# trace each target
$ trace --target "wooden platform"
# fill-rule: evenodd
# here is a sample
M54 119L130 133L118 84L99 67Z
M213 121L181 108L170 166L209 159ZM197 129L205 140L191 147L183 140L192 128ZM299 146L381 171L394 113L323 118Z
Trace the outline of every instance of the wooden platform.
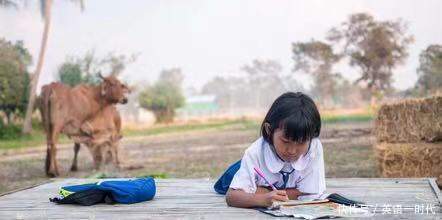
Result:
M212 189L213 181L202 179L157 179L157 193L155 199L151 201L129 205L109 205L103 204L87 207L68 205L57 205L49 202L48 198L57 195L59 186L91 182L91 179L54 179L53 182L5 195L0 196L0 219L109 219L195 219L275 219L275 218L252 209L231 208L226 205L224 196L216 194ZM336 192L357 200L364 201L369 204L378 205L374 219L442 219L440 191L435 184L433 179L379 179L352 178L348 179L327 179L327 192ZM415 205L424 205L424 207L435 207L427 213L425 209L423 214L415 214ZM402 205L402 214L394 214L391 206ZM384 214L389 208L392 214Z

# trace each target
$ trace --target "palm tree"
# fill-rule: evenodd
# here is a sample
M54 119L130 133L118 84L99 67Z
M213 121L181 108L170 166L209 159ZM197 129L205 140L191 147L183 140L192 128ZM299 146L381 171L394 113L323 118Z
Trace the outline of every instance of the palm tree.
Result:
M37 65L34 73L32 76L30 84L29 97L24 121L22 131L25 135L31 133L32 129L32 114L34 107L36 96L36 91L37 85L41 72L44 60L49 32L50 25L51 21L51 12L52 0L41 0L41 6L42 14L44 21L44 26L43 35L41 41L40 51L38 57Z
M37 61L37 65L33 75L30 82L29 97L22 131L25 135L31 133L32 129L32 122L31 124L32 114L36 98L36 91L38 82L41 72L43 66L46 49L49 32L51 21L51 11L53 0L40 0L40 9L44 22L44 26L43 35L41 40L40 49ZM18 4L12 0L0 0L0 6L17 8ZM78 2L82 11L84 10L84 4L83 0L78 0L74 2Z

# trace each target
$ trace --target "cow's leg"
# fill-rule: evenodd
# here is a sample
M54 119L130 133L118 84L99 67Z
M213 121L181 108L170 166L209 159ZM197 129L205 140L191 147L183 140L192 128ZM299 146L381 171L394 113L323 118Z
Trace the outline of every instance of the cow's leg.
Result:
M115 166L118 167L119 167L120 164L118 154L118 150L119 144L117 143L118 144L114 144L112 147L112 153L114 161Z
M56 146L55 141L56 135L54 134L55 132L51 131L47 136L47 151L45 169L46 167L46 175L50 177L54 177L58 175L58 170L56 166Z
M56 144L54 141L51 147L51 162L50 166L51 168L50 170L53 176L59 176L59 172L58 165L56 157L57 150L56 148Z
M47 175L52 176L59 176L59 172L58 165L56 158L57 149L56 148L57 144L58 136L61 130L61 128L57 126L54 126L54 128L51 134L50 141L51 144L50 149L50 155L49 174Z
M94 146L93 154L94 160L94 167L97 171L99 169L102 162L103 157L101 149L101 146Z
M55 177L59 175L56 159L56 144L52 141L50 142L49 142L47 147L46 166L46 172L47 176L51 177Z
M48 137L47 144L47 151L45 165L45 169L46 175L50 177L54 177L54 176L51 169L51 158L52 158L51 154L51 150L52 144L49 139Z
M113 153L111 147L112 146L106 146L105 151L104 149L105 160L105 164L110 164L108 163L113 162Z
M51 153L52 143L52 133L53 133L50 128L47 128L45 127L46 134L47 150L46 158L45 163L45 171L47 176L52 177L54 176L52 170L51 164L53 163L51 161L52 157Z
M78 153L80 149L80 145L81 146L79 143L75 143L74 146L74 157L71 168L70 170L72 171L76 171L78 170L77 163L77 159Z

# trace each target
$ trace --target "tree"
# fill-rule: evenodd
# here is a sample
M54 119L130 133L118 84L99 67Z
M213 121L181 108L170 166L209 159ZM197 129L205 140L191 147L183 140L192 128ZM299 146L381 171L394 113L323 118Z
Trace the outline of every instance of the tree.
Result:
M182 84L184 80L184 76L180 68L172 68L170 69L166 69L161 71L159 79L159 81L164 82L170 83L170 84L174 85L179 88L182 88Z
M30 81L30 86L28 98L29 100L27 106L24 123L23 124L23 133L27 134L31 133L32 129L32 125L31 120L32 115L36 98L36 92L38 81L40 77L41 71L43 66L46 49L51 21L52 0L40 0L40 10L44 23L44 27L42 36L40 49L37 61L37 65L35 70ZM0 6L12 8L18 8L18 4L14 1L10 0L0 0ZM84 4L83 0L77 0L76 2L80 4L80 8L84 11Z
M442 91L442 45L434 44L435 45L430 45L423 51L421 53L419 57L420 65L417 70L418 76L419 76L418 80L416 84L416 89L422 94L429 94Z
M242 108L251 108L258 111L271 104L277 96L286 91L304 91L303 87L297 81L291 74L286 75L282 74L282 66L277 61L269 59L264 60L258 59L254 59L251 64L244 65L239 69L245 73L245 74L224 77L222 76L218 76L205 83L202 89L202 93L215 95L217 104L223 109L228 109L232 114L235 109L239 109L235 106Z
M81 83L84 81L82 74L81 67L78 63L68 62L64 62L58 69L58 80L63 83L72 87Z
M282 72L282 68L281 64L274 60L264 60L254 59L251 65L245 65L240 69L247 74L247 77L249 85L254 90L251 90L250 98L254 98L255 102L255 106L258 110L264 106L268 106L277 96L288 90L288 86L283 82L285 82L284 78L281 73Z
M357 84L352 83L351 81L345 78L341 75L337 75L336 79L335 90L333 96L333 101L335 105L339 105L339 107L352 108L364 107L367 102L367 90L364 88L362 88Z
M14 44L1 38L0 41L0 111L3 111L7 115L8 124L11 123L12 116L15 114L22 114L28 101L27 96L29 80L29 74L27 71L27 67L32 63L32 58L28 50L24 47L23 42L19 41Z
M132 55L129 58L125 55L117 55L113 53L109 53L102 58L96 56L94 51L92 50L87 52L83 57L68 57L64 63L59 66L56 78L61 82L68 85L73 86L77 85L81 83L89 84L94 85L98 84L100 81L98 74L103 72L108 73L112 75L118 76L123 72L127 65L135 61L138 56Z
M175 115L175 109L183 106L185 102L185 99L182 93L181 83L184 77L183 76L180 69L170 69L168 70L164 70L162 71L158 81L152 86L147 86L140 94L139 99L139 103L141 107L152 111L155 115L158 122L172 122Z
M349 58L350 66L355 66L359 68L361 76L354 83L364 82L372 95L372 103L373 105L375 94L381 94L391 88L393 69L404 62L408 54L408 46L414 41L413 36L406 33L407 29L407 25L400 20L394 21L377 21L371 15L364 13L357 13L349 16L348 20L337 27L332 28L328 33L327 39L338 46L342 46L342 55Z
M208 94L215 95L217 104L219 105L221 109L228 109L230 113L233 113L234 106L239 106L245 107L251 104L254 104L254 102L250 102L250 97L247 95L249 90L249 85L244 77L223 77L217 76L212 79L203 85L201 92L203 94Z
M29 99L26 111L25 118L23 125L23 134L30 134L32 130L32 125L31 121L36 97L36 92L38 81L40 76L44 61L44 55L45 55L50 26L51 20L51 14L52 0L40 0L41 6L42 15L44 20L44 26L43 35L41 41L40 51L37 60L37 65L34 73L31 79L30 86L29 95Z
M292 44L293 59L295 63L293 70L295 72L302 71L313 75L314 85L311 92L318 97L321 103L326 106L331 106L333 96L336 92L336 87L337 81L340 76L338 73L332 73L333 67L339 61L341 57L333 52L332 48L330 45L320 41L312 40L309 42L298 42Z
M100 61L99 60L99 64L101 67L108 68L104 70L107 71L112 75L116 75L117 76L123 72L128 64L135 62L137 59L139 54L133 54L129 56L128 56L121 54L118 55L111 52L111 53L106 54L108 55Z

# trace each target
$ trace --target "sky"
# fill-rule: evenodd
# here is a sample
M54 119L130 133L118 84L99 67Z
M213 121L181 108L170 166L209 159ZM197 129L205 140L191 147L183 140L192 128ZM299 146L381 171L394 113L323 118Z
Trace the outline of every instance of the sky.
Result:
M322 1L318 0L221 0L151 0L147 1L131 0L85 0L85 10L81 11L78 5L66 0L55 0L52 10L52 21L45 62L39 86L53 81L58 67L68 56L81 56L93 48L99 56L111 52L128 55L139 52L137 61L129 65L121 77L131 83L155 81L162 69L179 67L185 75L184 86L199 88L215 76L240 76L245 74L240 71L241 66L251 63L253 59L272 59L282 63L284 74L292 74L291 44L298 41L323 40L328 30L346 20L351 13L367 12L379 20L403 19L409 26L409 33L414 35L416 41L409 48L410 55L404 65L394 69L394 86L399 89L412 87L417 79L416 69L419 64L418 58L421 51L431 44L442 44L442 1L436 0L419 1L415 0L391 0L387 1L357 0ZM23 40L26 46L34 57L34 66L30 66L30 71L34 71L43 29L43 22L39 13L38 1L29 0L26 5L17 9L0 9L0 36L12 41ZM357 71L341 64L335 69L351 80L359 76ZM311 82L307 77L297 74L299 81L307 86Z

